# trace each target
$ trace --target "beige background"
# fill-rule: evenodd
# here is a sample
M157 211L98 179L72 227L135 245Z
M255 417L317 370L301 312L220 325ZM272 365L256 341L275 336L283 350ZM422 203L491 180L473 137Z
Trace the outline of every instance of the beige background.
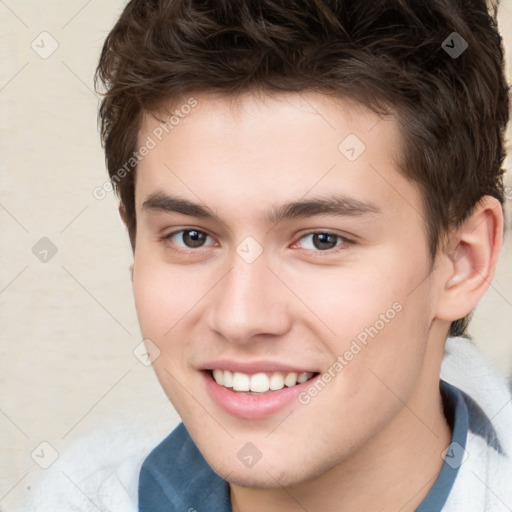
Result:
M92 189L105 183L106 175L96 124L97 97L92 90L92 79L102 42L125 4L119 0L0 0L0 112L0 309L0 509L15 512L44 471L35 461L44 440L58 452L94 426L105 425L112 419L130 424L132 418L147 418L147 430L163 436L179 421L158 385L150 367L144 366L132 353L141 341L132 299L129 272L131 255L127 237L116 212L116 201L111 193L103 201L93 197ZM512 371L512 344L509 336L512 325L512 245L509 240L492 287L478 309L471 330L479 346L493 358L502 371ZM501 26L510 47L512 40L512 0L504 0L500 12ZM48 237L59 252L42 263L31 250L42 237ZM51 56L46 55L56 43L58 47ZM42 447L46 457L52 450Z

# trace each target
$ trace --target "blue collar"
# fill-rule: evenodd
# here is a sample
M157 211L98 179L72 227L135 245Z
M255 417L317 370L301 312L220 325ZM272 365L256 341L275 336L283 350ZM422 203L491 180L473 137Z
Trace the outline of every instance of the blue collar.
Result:
M428 494L416 510L416 512L434 512L441 511L446 501L456 479L460 467L464 461L467 434L469 427L469 421L468 410L464 398L463 392L457 388L441 380L440 384L441 394L443 398L444 409L445 415L449 424L452 429L452 434L451 443L441 455L445 461L439 474L433 486Z

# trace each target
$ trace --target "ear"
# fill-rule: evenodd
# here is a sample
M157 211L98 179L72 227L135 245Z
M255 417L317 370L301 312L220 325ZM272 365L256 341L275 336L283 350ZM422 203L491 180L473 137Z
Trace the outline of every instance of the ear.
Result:
M501 203L495 198L486 195L479 203L469 218L464 222L462 226L452 233L446 248L438 256L438 263L440 270L441 285L436 310L436 318L451 322L464 317L471 312L486 292L493 278L503 239L503 211Z

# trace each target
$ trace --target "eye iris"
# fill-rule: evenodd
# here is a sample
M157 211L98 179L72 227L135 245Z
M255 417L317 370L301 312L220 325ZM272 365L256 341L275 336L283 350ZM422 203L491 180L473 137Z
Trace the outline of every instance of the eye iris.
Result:
M206 234L195 230L188 230L183 232L182 239L185 244L190 247L199 247L205 242L206 238Z
M316 249L328 249L332 248L336 246L337 236L332 234L326 233L317 233L313 235L313 243Z

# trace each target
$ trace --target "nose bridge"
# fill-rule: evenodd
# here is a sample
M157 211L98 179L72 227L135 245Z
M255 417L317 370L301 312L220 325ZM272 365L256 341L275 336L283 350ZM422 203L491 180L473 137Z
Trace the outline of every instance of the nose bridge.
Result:
M240 343L249 341L257 334L278 335L283 334L290 326L289 312L285 297L279 287L279 281L267 266L268 262L263 254L253 261L248 261L238 254L234 254L231 263L231 269L220 282L213 298L208 317L210 328L216 331L229 341Z

